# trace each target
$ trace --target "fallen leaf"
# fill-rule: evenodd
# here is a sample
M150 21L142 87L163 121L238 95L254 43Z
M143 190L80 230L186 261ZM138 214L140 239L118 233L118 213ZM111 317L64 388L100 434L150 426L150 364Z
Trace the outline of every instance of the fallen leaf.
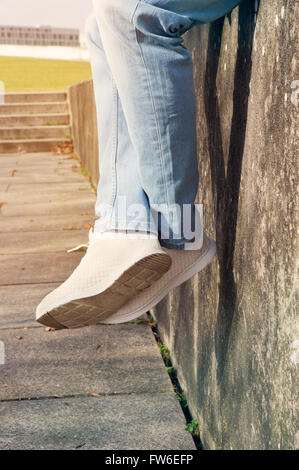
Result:
M17 338L16 336L17 340L22 340L24 338L21 336L17 336Z
M72 154L74 150L74 146L73 146L72 142L67 142L67 141L63 143L55 146L53 150L53 153L60 154Z
M92 225L88 223L85 225L85 229L87 229L87 230L92 228Z
M97 393L91 393L91 396L96 397L100 397L103 396Z
M86 443L82 443L78 445L74 448L77 449L78 449L84 446L85 444Z

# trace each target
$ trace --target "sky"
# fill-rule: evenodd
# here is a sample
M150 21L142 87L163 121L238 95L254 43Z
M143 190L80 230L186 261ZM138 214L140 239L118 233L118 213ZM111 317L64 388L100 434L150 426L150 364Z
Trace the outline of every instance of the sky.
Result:
M32 26L41 25L46 25L60 27L78 28L82 31L84 27L84 22L89 13L92 11L92 0L0 0L0 25Z

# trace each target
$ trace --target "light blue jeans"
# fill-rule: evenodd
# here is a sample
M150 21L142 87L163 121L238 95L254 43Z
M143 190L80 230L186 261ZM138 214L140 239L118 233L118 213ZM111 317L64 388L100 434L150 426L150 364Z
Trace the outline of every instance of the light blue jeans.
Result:
M94 14L86 21L86 35L89 45L97 110L99 137L99 156L100 178L95 212L98 217L95 224L95 231L118 230L139 230L157 233L163 246L176 249L184 249L189 238L182 229L184 207L192 217L198 185L198 170L196 142L196 106L193 79L193 66L189 50L184 46L182 35L194 25L213 21L231 11L241 0L93 0ZM161 227L168 228L167 237Z

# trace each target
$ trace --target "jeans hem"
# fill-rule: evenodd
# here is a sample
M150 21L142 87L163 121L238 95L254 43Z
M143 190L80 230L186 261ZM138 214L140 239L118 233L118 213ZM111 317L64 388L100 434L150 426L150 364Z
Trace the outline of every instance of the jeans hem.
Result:
M127 220L120 220L114 221L109 218L109 220L100 220L95 222L94 231L97 232L104 232L110 230L118 230L143 231L153 233L158 236L157 230L151 226L147 221L139 221L135 225L136 228L130 224L129 225Z
M165 248L170 249L179 250L177 251L181 250L181 251L185 249L185 242L173 243L170 241L165 240L163 239L159 239L160 245Z
M118 220L114 223L110 221L102 220L101 223L95 223L94 230L95 233L102 233L106 231L113 230L129 230L134 231L134 227L128 228L128 222L124 220ZM159 238L160 245L165 248L169 249L180 250L185 250L185 242L180 241L174 242L164 239ZM136 224L136 230L141 231L152 233L158 236L158 233L156 229L150 226L150 224L146 221L141 221Z

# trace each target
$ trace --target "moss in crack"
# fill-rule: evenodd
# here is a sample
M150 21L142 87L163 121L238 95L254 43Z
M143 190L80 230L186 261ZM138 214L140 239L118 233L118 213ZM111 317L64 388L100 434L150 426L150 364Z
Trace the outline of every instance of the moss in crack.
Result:
M82 174L87 178L94 193L96 193L96 188L93 182L92 181L91 176L90 176L88 171L84 164L80 164L80 169Z
M186 420L186 425L185 430L189 432L192 436L195 445L198 450L202 450L203 448L200 438L200 434L197 420L193 418L189 409L187 399L180 385L179 381L177 377L177 372L172 364L170 352L166 345L164 345L161 339L157 328L157 324L154 319L152 315L148 312L148 321L143 320L138 323L142 323L147 322L151 327L156 340L164 362L167 371L170 377L174 390L174 394L175 398L179 401Z
M199 432L198 421L193 419L191 422L189 422L185 428L193 437L199 435Z
M184 408L188 408L188 405L186 397L185 397L183 392L180 392L176 391L174 395L177 400L181 402L180 403L183 409Z

